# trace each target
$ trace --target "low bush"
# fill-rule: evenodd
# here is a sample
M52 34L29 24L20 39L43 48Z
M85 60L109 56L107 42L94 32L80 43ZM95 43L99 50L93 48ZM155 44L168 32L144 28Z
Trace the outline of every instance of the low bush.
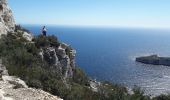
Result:
M82 85L89 85L89 79L85 73L79 68L78 67L74 69L73 80L73 81Z
M31 32L20 25L15 25L15 30L13 31L18 32L18 30L23 31L30 33Z
M50 46L57 47L60 45L60 44L57 37L53 35L49 36L47 36L47 38L49 42Z

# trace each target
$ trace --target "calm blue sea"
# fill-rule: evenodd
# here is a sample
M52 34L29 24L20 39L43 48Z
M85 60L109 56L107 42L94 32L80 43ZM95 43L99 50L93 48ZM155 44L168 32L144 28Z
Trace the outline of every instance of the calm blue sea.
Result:
M170 56L170 30L149 29L145 29L111 28L101 28L75 27L53 26L47 26L48 34L54 34L62 41L72 45L77 51L77 59L76 57L77 65L79 66L90 76L98 80L103 80L109 81L113 83L120 84L130 87L132 87L135 85L139 86L146 91L145 93L153 95L157 95L161 93L165 93L170 92L170 67L164 66L159 66L147 65L135 62L135 57L153 54L157 54L161 56ZM28 29L35 34L40 34L41 26L35 25L23 25Z

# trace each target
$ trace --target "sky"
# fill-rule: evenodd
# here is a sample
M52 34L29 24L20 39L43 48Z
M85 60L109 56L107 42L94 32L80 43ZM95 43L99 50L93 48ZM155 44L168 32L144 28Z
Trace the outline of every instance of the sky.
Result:
M170 0L8 0L9 4L12 9L17 24L41 24L45 25L49 24L54 25L65 25L86 26L98 26L119 27L137 27L166 28L170 28Z

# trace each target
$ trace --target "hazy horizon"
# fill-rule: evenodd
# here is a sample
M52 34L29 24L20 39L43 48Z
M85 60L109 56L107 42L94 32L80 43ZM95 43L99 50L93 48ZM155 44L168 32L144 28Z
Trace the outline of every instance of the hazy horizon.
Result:
M139 28L170 28L170 13L169 8L170 1L168 0L161 1L159 0L125 0L80 0L70 0L72 1L66 0L56 0L58 1L50 0L49 1L43 0L26 0L28 1L20 0L8 0L10 7L11 7L15 17L17 24L27 24L52 25L73 26L77 26L110 27L118 27Z

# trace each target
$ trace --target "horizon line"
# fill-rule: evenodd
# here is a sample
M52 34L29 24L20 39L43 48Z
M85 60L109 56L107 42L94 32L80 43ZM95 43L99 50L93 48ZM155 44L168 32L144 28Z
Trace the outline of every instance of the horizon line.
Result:
M161 29L170 30L170 27L153 27L149 26L151 27L143 26L125 26L121 25L123 26L119 25L121 26L115 25L77 25L71 24L73 25L69 24L41 24L27 23L22 23L18 24L18 23L15 25L33 25L38 26L36 25L41 26L58 26L73 27L87 27L91 28L89 27L94 28L122 28L137 29L159 29L157 30Z

